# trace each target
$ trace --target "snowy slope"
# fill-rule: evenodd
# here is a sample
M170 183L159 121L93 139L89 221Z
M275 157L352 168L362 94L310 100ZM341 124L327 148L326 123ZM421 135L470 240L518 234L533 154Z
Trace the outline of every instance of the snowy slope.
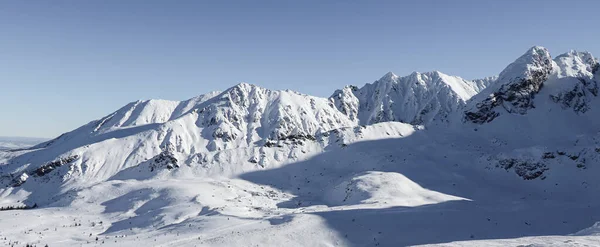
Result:
M436 72L416 73L402 77L389 73L380 79L361 88L349 86L337 91L329 98L320 98L289 91L275 91L244 83L220 92L206 94L184 101L149 100L133 102L111 114L32 148L0 153L0 207L37 205L37 209L0 211L0 244L7 245L27 243L54 246L129 246L133 245L166 246L403 246L440 244L444 246L521 245L562 246L599 245L600 194L600 134L597 89L600 74L598 62L590 53L573 51L552 58L546 48L534 46L497 76L470 81Z
M262 169L232 177L205 177L199 179L186 173L151 179L116 179L79 189L59 198L48 207L25 212L15 211L1 212L3 233L7 240L56 245L119 246L140 244L170 246L275 246L279 245L294 246L401 246L440 243L461 246L467 240L485 240L485 244L516 243L521 244L571 240L573 247L579 243L598 244L600 239L591 235L502 240L527 236L564 235L578 232L600 221L597 180L598 166L591 159L586 169L578 168L574 162L562 165L558 159L555 167L545 174L545 179L524 180L514 170L496 167L496 160L489 157L530 155L532 159L543 160L543 150L535 149L528 151L501 149L476 137L466 137L456 133L437 132L433 129L406 133L401 139L374 140L337 146L311 158L274 169ZM571 154L576 150L572 143L565 143L562 151ZM597 143L581 143L581 148L593 148ZM20 221L37 223L23 225ZM379 128L387 129L386 123ZM563 161L571 159L565 155ZM468 243L473 246L480 242Z

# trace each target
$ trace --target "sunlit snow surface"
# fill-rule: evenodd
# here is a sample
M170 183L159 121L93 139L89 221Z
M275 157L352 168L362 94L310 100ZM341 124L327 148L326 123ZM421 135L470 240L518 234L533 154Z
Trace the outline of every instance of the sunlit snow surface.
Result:
M535 46L496 77L472 81L433 72L398 77L390 73L363 88L346 87L327 99L286 91L273 91L246 84L180 102L155 100L134 102L103 118L90 123L51 141L23 150L0 151L0 207L38 205L36 209L0 211L0 245L99 246L398 246L425 245L458 246L600 246L600 240L600 120L594 83L598 82L597 61L587 53L569 52L550 61L548 51ZM491 104L489 110L499 114L483 125L465 121L463 114L494 93L505 92L507 87L539 75L538 71L549 71L541 87L517 87L527 104L514 105ZM403 119L419 122L427 126L395 122ZM541 59L545 62L542 69L530 64ZM516 101L507 97L505 104Z

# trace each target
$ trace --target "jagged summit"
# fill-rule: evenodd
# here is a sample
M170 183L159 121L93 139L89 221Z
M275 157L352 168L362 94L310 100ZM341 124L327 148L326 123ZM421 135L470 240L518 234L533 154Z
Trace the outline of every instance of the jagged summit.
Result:
M499 74L498 81L505 83L512 83L519 80L541 76L548 74L552 69L552 58L549 52L546 48L539 46L534 46L527 51L514 62L509 65ZM502 86L500 83L498 86Z
M391 72L388 72L381 77L378 81L386 81L395 80L399 77L397 75L390 71Z
M473 99L473 103L465 113L465 121L477 123L482 123L489 122L499 116L501 111L505 111L509 113L525 114L529 108L533 108L533 99L535 95L542 87L542 83L547 80L551 73L553 68L553 60L546 48L539 46L534 46L527 51L514 62L509 65L499 74L498 78L494 84L482 91L483 92Z
M549 112L556 106L564 109L570 109L577 114L584 114L594 107L592 103L598 94L598 80L593 73L599 69L598 60L589 53L573 51L560 55L553 59L547 49L536 45L503 70L494 84L472 99L464 114L463 121L479 124L488 123L502 115L525 115L532 111L545 111ZM538 109L542 105L544 110Z
M224 91L225 92L236 88L243 89L261 88L262 89L260 86L245 82L241 82L237 84Z
M580 52L573 50L568 52L560 55L555 58L554 61L556 64L556 72L557 76L562 77L589 77L593 76L594 72L599 66L598 60L592 54L588 52Z
M485 82L477 83L465 80L459 77L451 76L436 71L422 73L414 72L407 76L401 77L389 72L380 79L361 88L349 86L335 92L330 98L334 103L338 110L347 115L351 120L363 124L370 124L389 121L397 121L414 124L428 124L434 121L447 122L450 114L464 105L465 101L477 93Z

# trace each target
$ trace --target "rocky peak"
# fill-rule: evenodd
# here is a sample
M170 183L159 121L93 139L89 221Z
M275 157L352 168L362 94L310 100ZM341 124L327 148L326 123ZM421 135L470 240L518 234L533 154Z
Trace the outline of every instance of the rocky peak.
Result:
M531 48L523 55L504 69L500 74L497 81L490 87L482 92L479 97L474 98L469 109L464 114L464 121L466 121L480 124L492 121L503 112L522 115L526 113L528 109L534 108L533 99L542 87L544 83L552 72L553 66L553 61L547 49L539 46L536 46Z
M514 62L507 66L499 75L495 89L502 87L506 88L514 85L518 87L524 86L534 90L537 88L541 87L541 83L546 79L552 70L552 58L546 48L539 46L535 46L531 48Z

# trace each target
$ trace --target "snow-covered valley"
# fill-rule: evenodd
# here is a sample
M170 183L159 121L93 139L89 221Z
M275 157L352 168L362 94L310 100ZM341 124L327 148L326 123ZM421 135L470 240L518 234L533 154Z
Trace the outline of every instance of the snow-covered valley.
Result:
M220 92L213 92L184 101L149 100L133 102L107 116L33 147L0 151L0 208L21 207L25 209L0 211L0 244L10 246L129 246L143 244L150 246L404 246L427 245L456 246L600 246L600 120L598 90L600 64L590 53L573 51L554 57L543 47L533 47L496 76L475 80L467 80L437 72L415 73L402 77L389 73L373 83L361 87L349 86L336 91L328 98L320 98L289 91L274 91L243 83Z

